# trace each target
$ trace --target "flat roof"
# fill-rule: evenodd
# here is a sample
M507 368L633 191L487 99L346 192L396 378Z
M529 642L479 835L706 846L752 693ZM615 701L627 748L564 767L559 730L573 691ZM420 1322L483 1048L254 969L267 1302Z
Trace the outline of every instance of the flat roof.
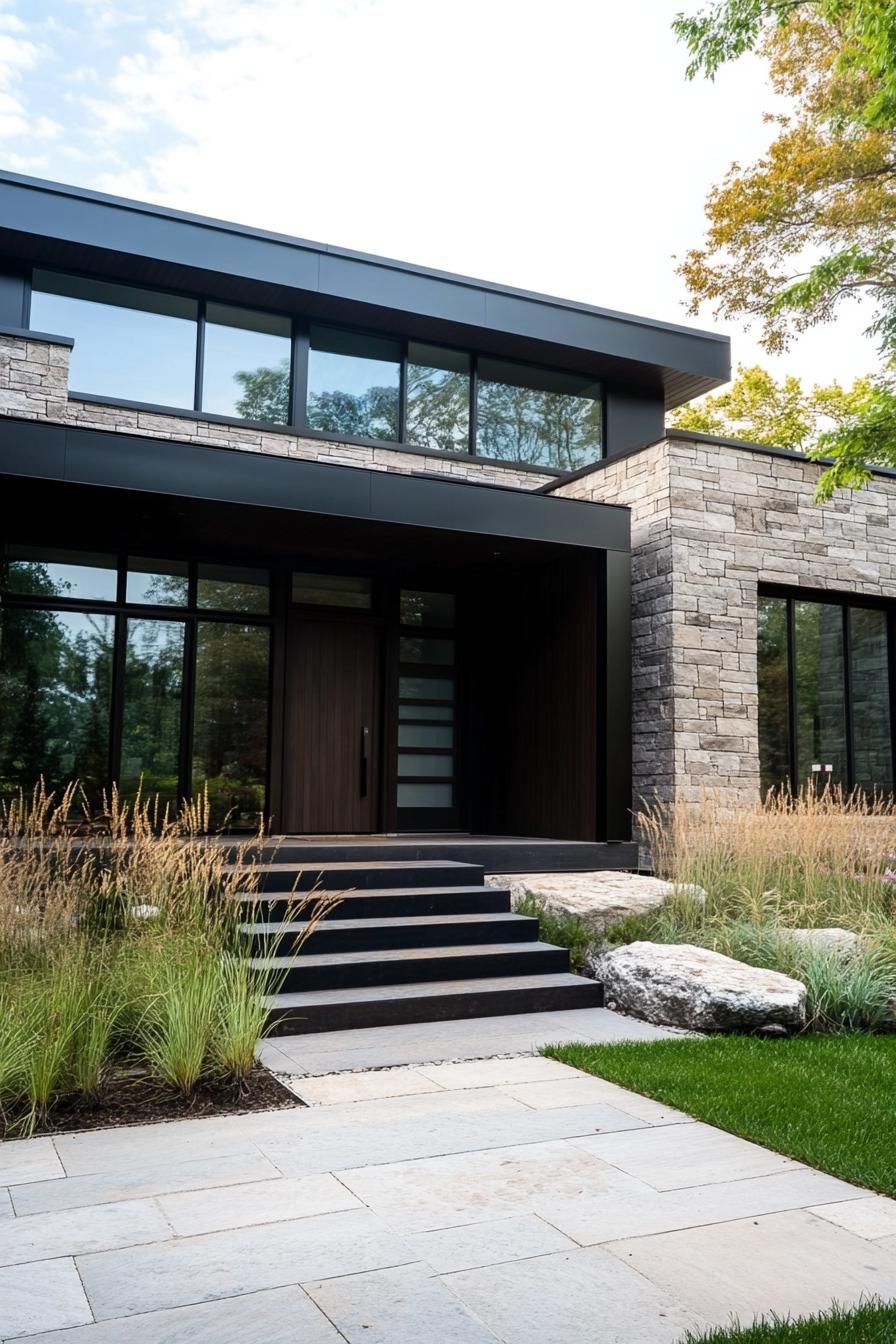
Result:
M718 386L730 379L730 343L727 336L532 292L62 184L0 171L0 251L13 261L74 269L163 288L167 287L306 315L313 319L359 325L419 339L440 340L505 357L544 361L663 395L669 408Z

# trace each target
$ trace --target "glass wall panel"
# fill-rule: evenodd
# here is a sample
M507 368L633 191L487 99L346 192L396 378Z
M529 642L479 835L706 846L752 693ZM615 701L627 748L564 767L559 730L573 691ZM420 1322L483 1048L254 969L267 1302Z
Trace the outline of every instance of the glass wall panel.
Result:
M454 741L454 728L449 725L400 723L398 729L398 746L403 747L441 748L449 749L453 747Z
M822 772L822 783L848 785L846 750L846 719L844 665L843 608L839 605L797 600L794 604L797 741L797 784L804 785L817 779L812 765L832 765L832 772Z
M854 768L854 785L872 792L889 793L893 790L893 771L890 708L890 678L886 614L882 609L851 608L849 612L851 685Z
M452 700L454 692L454 680L417 677L401 677L399 681L399 694L402 699Z
M263 312L209 302L206 308L203 360L202 409L217 414L273 423L289 423L290 411L291 325L289 318Z
M12 593L41 597L73 599L83 601L114 601L117 593L117 558L113 555L64 550L53 548L8 545L5 549L3 586Z
M315 429L335 434L397 441L399 436L399 411L401 344L395 341L322 327L311 327L308 375L307 411L308 424Z
M70 387L77 392L182 408L194 407L198 304L189 298L47 271L34 271L30 324L32 329L75 338L71 360Z
M185 626L180 622L128 618L123 696L123 725L121 759L118 781L123 795L132 799L140 787L144 798L159 796L162 801L176 803L178 799L180 736Z
M602 454L602 402L600 385L581 375L541 369L482 357L478 365L478 395L476 453L485 456L572 470L598 460Z
M784 598L760 596L758 606L758 670L760 774L762 791L786 786L790 777L787 604Z
M23 788L29 792L42 776L48 789L58 791L71 781L79 780L92 806L98 803L109 776L109 732L115 620L112 615L68 611L6 608L0 615L0 790L7 795Z
M397 787L397 804L399 808L450 808L453 804L453 786L449 783L442 784L428 783L400 783Z
M270 607L270 576L267 570L222 565L200 564L198 568L197 595L197 607L209 610L218 610L251 614L268 614Z
M430 755L414 753L403 753L398 756L398 775L409 777L451 777L453 773L453 757L449 755Z
M406 625L451 628L455 621L455 595L451 593L442 593L413 590L402 590L400 594L400 622Z
M470 356L466 353L411 341L408 347L406 429L405 438L409 443L426 448L452 452L469 452Z
M433 705L399 704L399 720L432 720L449 721L453 720L454 714L453 705Z
M410 636L400 636L400 661L405 662L444 665L451 665L454 661L454 641L450 639L439 639Z
M200 622L197 628L192 788L195 797L206 787L211 801L213 824L239 829L254 828L265 805L267 765L270 635L269 628L225 622Z
M300 604L369 609L372 605L372 582L371 578L305 573L294 573L292 577L292 602Z
M188 562L178 560L160 560L143 557L129 557L126 587L126 599L128 603L144 605L186 606L188 599Z

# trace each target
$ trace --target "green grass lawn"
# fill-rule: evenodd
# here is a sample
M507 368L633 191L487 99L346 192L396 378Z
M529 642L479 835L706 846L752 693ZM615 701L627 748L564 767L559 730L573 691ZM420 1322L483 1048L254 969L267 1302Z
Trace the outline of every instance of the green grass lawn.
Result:
M771 1320L749 1327L716 1330L707 1335L687 1335L682 1344L891 1344L896 1337L896 1306L870 1303L849 1311L836 1308L816 1316L787 1321Z
M774 1040L737 1036L599 1045L570 1044L544 1047L544 1054L685 1111L697 1118L844 1179L891 1196L896 1195L896 1036L857 1035L819 1036Z

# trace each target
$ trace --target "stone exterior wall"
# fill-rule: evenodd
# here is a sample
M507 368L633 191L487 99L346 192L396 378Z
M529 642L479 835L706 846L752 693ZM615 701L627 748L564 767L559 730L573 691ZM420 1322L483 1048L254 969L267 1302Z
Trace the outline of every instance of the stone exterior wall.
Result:
M757 589L761 582L896 598L896 479L876 476L862 492L840 494L830 504L816 504L813 495L821 467L799 459L677 436L627 457L609 462L556 490L560 495L628 504L632 510L633 558L635 797L698 798L704 790L717 792L733 803L757 798L759 786L757 660Z
M68 399L70 347L42 340L0 333L0 416L51 421L84 428L181 441L280 456L398 473L429 472L465 480L493 483L530 491L556 479L555 475L519 469L510 464L480 462L463 457L441 457L398 448L383 448L307 438L292 433L216 422L211 420Z

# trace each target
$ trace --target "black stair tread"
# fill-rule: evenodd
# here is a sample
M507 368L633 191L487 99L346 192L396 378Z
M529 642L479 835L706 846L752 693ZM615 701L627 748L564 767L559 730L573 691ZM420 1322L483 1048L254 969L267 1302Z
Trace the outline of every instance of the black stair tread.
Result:
M307 969L314 967L341 967L393 961L430 961L448 958L489 957L504 954L513 957L535 952L554 953L560 950L556 946L537 941L533 942L476 944L463 946L418 947L323 954L300 954L296 956L276 957L254 957L249 960L253 968L270 971L285 970L292 967Z
M427 927L504 923L517 923L532 918L509 912L477 912L437 915L348 919L344 920L328 918L317 926L320 930L335 931L366 931L378 928L390 929L410 927ZM240 931L246 934L300 934L307 928L310 921L295 921L283 922L272 921L241 924ZM303 954L303 962L308 959Z
M352 889L351 894L352 900L362 900L384 898L421 896L428 899L438 895L496 894L506 893L509 889L477 885L460 885L441 888L437 886L419 887L391 887ZM246 901L259 900L284 900L288 894L260 891L240 891L232 894L234 899ZM295 893L300 899L304 898L313 899L317 893L306 891ZM327 895L339 894L331 891ZM415 868L422 866L415 864Z
M265 1003L269 1010L344 1004L359 1004L396 999L430 998L466 994L478 996L485 994L524 990L538 990L554 988L579 988L597 991L599 987L590 979L567 972L561 973L518 975L384 985L380 986L284 993L266 997Z
M302 872L329 873L334 871L365 872L380 870L392 871L417 870L446 870L452 873L463 869L480 872L481 865L452 860L424 860L341 861L327 862L317 861L302 863L297 861L253 863L250 867L251 872ZM237 871L237 865L225 865L225 872Z

